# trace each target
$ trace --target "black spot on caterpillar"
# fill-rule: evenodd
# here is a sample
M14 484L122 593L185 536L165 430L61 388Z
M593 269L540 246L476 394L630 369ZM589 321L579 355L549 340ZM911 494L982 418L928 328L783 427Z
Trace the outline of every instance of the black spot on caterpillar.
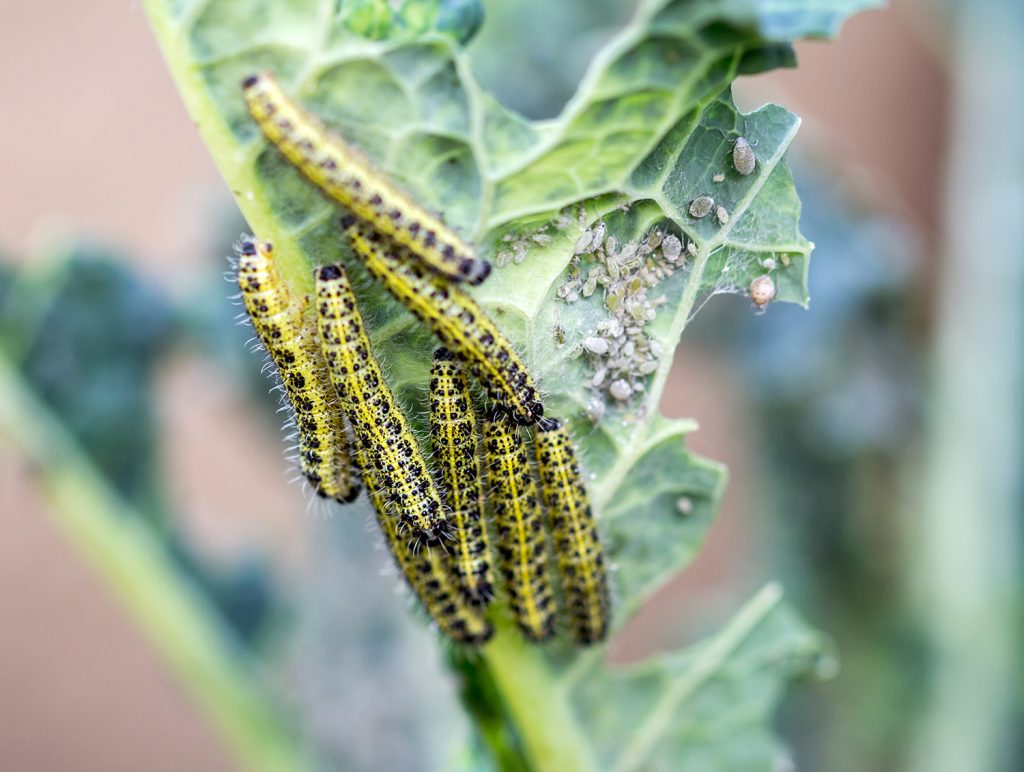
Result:
M300 469L320 496L348 504L357 497L360 489L357 472L351 463L343 413L335 398L313 330L307 329L305 314L305 299L294 301L274 265L273 247L269 244L247 239L238 245L237 277L242 299L256 333L276 367L293 412L298 434Z
M274 77L267 72L247 77L243 83L244 96L251 114L265 136L308 178L326 194L380 231L411 250L431 269L453 280L478 284L488 277L491 265L474 257L472 249L451 229L397 188L361 154L339 136L328 131L320 121L303 109L283 91Z
M390 293L430 328L443 344L465 363L490 396L520 424L533 424L544 412L532 378L522 360L492 320L463 289L428 271L404 249L350 217L341 221L357 256Z
M385 492L392 514L416 541L433 545L451 538L449 523L440 497L415 438L384 377L372 351L350 282L341 266L327 266L316 269L316 297L321 345L330 377L353 428L360 456L372 465L378 485Z
M545 418L538 422L534 435L534 443L541 489L546 506L563 593L573 636L579 643L590 644L601 640L607 635L611 608L605 559L596 524L570 435L561 421Z

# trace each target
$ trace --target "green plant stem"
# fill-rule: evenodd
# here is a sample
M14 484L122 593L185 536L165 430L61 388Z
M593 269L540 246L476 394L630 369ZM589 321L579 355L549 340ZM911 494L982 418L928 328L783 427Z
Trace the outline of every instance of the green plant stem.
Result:
M211 721L238 762L246 769L282 772L308 769L310 764L262 690L244 651L237 646L206 599L180 572L138 514L132 511L111 489L60 422L37 399L4 355L0 355L0 433L38 472L36 479L49 505L48 510L75 548L91 562L151 640Z
M495 618L495 636L482 652L483 660L499 692L506 714L510 717L523 747L528 768L542 772L584 772L598 769L590 744L579 726L567 693L551 672L542 649L527 643L513 626L503 618Z

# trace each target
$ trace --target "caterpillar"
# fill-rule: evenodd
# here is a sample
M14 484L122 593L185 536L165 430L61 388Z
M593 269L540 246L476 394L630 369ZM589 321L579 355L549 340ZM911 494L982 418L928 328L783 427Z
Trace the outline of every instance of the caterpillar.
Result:
M332 498L341 503L350 503L359 495L358 471L352 466L345 429L344 416L336 400L331 398L332 391L320 350L305 328L305 297L297 303L292 299L275 266L272 244L244 238L238 246L237 277L243 302L257 334L278 371L297 426L301 471L321 497Z
M465 363L490 396L520 424L530 425L543 415L543 407L529 371L508 340L475 301L461 288L426 270L403 248L361 224L352 216L341 220L356 255L391 294L427 325L446 347Z
M492 597L494 584L488 535L483 517L483 502L477 453L477 424L467 380L458 363L445 348L435 351L429 380L430 432L435 459L441 470L442 492L450 511L455 537L454 543L450 548L450 565L465 599L474 605L486 605Z
M457 642L473 645L481 645L490 639L494 630L484 617L482 609L470 605L461 597L445 556L441 550L414 550L399 534L395 518L389 514L387 496L372 462L359 450L357 457L364 469L364 480L369 498L376 512L378 521L394 560L424 608L442 631Z
M431 269L453 280L478 284L486 279L491 270L490 264L474 257L472 249L453 231L396 187L360 153L338 136L329 132L319 120L304 110L284 92L274 76L268 73L259 73L246 78L243 83L243 92L249 111L265 136L294 165L323 192L380 231L411 250Z
M538 422L534 436L534 446L541 489L547 509L561 584L573 636L581 645L601 641L607 634L611 607L605 559L587 492L582 479L572 440L564 424L557 419L547 418Z
M525 637L537 642L550 638L554 634L556 612L553 591L550 581L541 507L519 428L500 412L494 412L484 423L484 451L491 490L490 498L494 511L497 534L496 546L513 616Z
M392 514L398 518L403 530L411 531L416 542L435 544L451 539L450 528L441 499L405 417L386 383L369 341L348 277L340 266L322 266L315 271L320 340L329 375L353 428L359 453L367 459L388 500Z

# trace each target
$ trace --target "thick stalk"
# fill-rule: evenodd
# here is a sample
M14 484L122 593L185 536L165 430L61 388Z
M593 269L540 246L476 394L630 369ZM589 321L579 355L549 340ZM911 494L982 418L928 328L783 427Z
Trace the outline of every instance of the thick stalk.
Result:
M508 716L521 744L527 767L538 772L587 772L598 769L590 744L579 726L567 693L554 678L542 649L527 643L514 627L503 619L496 619L496 630L494 638L483 651L483 660L500 696L504 713Z

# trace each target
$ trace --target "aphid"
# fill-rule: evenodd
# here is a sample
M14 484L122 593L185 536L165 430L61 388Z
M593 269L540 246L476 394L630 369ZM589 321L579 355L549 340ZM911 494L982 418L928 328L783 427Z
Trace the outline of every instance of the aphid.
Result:
M682 252L682 243L678 237L670 234L664 237L661 247L665 259L672 263L676 263Z
M714 199L710 196L706 195L702 195L692 201L689 208L689 212L690 216L696 219L701 219L709 214L714 206Z
M677 499L676 506L678 512L683 515L689 515L693 513L694 507L692 499L686 496L682 496Z
M444 345L466 364L491 397L519 423L530 425L543 414L543 408L531 376L518 354L492 320L465 291L428 271L403 248L351 218L346 218L342 223L357 256L392 295L428 326Z
M725 174L721 172L713 174L712 181L715 183L719 183L724 182L725 178Z
M429 267L453 280L478 284L487 278L492 268L487 262L477 259L469 246L438 218L430 214L407 194L396 187L360 153L339 136L328 131L318 119L304 110L284 92L274 76L268 73L260 73L244 79L243 88L249 111L263 133L298 169L327 195L361 218L409 249Z
M720 224L724 225L729 223L730 219L730 215L727 209L723 206L720 205L716 207L716 217Z
M278 370L288 401L292 407L299 441L299 457L301 471L320 496L346 503L354 501L360 490L357 471L351 462L343 412L337 404L315 336L305 325L305 299L295 301L276 270L272 244L246 239L239 245L238 280L242 299L256 332Z
M751 283L749 292L751 299L756 306L762 308L766 305L774 298L776 290L774 282L770 276L766 275L762 275L755 278Z
M415 550L399 532L396 519L389 512L389 499L372 463L361 449L358 456L366 471L364 475L368 496L376 511L378 521L392 555L406 580L421 602L424 608L444 633L457 642L473 645L481 645L491 638L493 630L483 615L483 611L468 604L462 599L449 566L447 557L442 550Z
M380 488L384 491L392 514L416 541L435 544L451 538L450 528L441 499L405 417L386 382L371 348L350 282L341 266L324 266L316 270L316 292L320 339L329 374L346 414L351 422L361 456L371 464Z
M483 517L483 498L477 452L478 430L468 383L459 364L446 349L440 348L435 353L429 381L430 431L435 462L440 471L441 489L450 513L455 539L449 550L450 565L466 602L476 605L487 605L493 594L494 581L491 566L490 545Z
M600 356L606 354L609 350L609 344L605 339L595 336L589 336L582 341L582 346L589 352Z
M692 241L688 241L686 248L688 253L692 256L696 256L698 253L698 248L696 242Z
M484 424L484 451L491 490L489 500L493 507L497 532L496 546L512 613L524 635L535 642L551 638L555 629L556 608L548 569L542 512L536 486L518 427L500 413L494 413Z
M610 384L609 392L616 400L623 401L627 400L631 396L633 391L629 383L622 379L617 379Z
M734 167L738 173L744 176L748 176L755 170L756 164L756 157L750 143L742 136L736 139L733 145L732 154L732 158Z
M582 479L573 443L564 424L556 419L540 419L534 436L535 452L541 489L547 509L561 585L573 635L578 642L587 645L601 640L607 635L611 607L604 553L586 489Z

